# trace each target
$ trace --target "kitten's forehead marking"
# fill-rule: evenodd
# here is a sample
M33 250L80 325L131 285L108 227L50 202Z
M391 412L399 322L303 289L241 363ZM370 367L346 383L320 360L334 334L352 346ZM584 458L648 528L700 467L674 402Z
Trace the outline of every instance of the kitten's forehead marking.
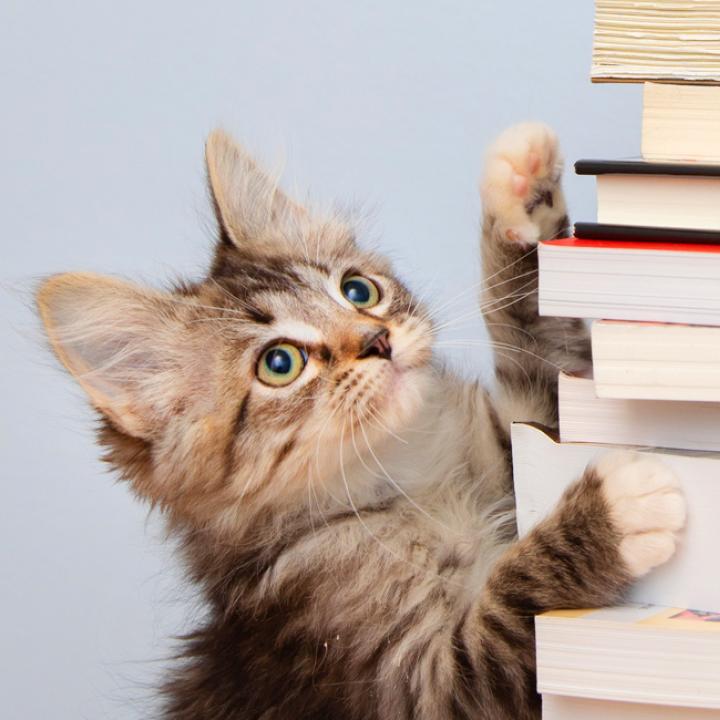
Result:
M275 322L270 325L273 333L279 337L284 337L301 343L314 344L320 344L323 340L323 336L319 329L300 320L294 320L284 319Z

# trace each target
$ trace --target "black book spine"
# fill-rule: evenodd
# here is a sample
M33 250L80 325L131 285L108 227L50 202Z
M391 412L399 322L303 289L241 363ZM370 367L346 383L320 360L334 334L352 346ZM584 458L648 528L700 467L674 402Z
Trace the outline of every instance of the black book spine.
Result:
M579 222L575 224L574 235L577 239L612 241L653 242L662 242L686 244L720 245L720 232L693 229L640 226L634 226Z
M628 175L666 175L720 177L720 165L684 163L656 162L648 162L640 160L614 160L580 159L575 164L575 172L579 175L623 174Z

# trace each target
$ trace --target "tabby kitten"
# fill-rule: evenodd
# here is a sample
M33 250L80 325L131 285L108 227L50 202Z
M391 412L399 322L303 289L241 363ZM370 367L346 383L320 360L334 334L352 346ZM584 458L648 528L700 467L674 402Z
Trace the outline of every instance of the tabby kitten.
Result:
M561 163L554 134L542 125L526 124L506 130L490 151L483 183L483 307L499 349L495 392L458 379L434 362L431 318L394 274L386 259L358 247L351 228L335 217L318 217L286 197L250 157L219 131L207 143L207 168L220 230L216 254L207 278L163 292L92 274L64 274L48 278L38 293L39 308L55 353L88 394L102 421L99 437L106 459L141 497L164 511L171 530L180 538L189 576L203 591L208 607L207 619L185 640L183 660L164 686L166 720L246 720L539 718L539 700L535 690L533 614L552 608L594 606L616 602L634 579L671 557L684 517L684 502L672 473L654 458L625 453L608 455L573 484L553 513L521 541L513 537L509 424L513 419L555 422L557 366L580 371L590 359L584 324L573 320L537 317L535 243L566 231L568 221L560 185Z

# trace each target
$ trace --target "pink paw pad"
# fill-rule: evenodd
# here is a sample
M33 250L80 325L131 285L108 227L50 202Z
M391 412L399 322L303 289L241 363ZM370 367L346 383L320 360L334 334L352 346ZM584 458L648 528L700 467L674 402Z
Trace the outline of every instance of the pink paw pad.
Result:
M520 197L524 196L527 192L529 187L529 181L527 177L519 174L514 174L512 181L512 187L514 194Z

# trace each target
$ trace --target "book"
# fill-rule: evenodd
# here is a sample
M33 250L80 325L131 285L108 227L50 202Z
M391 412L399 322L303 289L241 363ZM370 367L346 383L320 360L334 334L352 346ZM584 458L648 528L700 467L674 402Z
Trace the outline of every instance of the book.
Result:
M573 236L578 239L615 241L669 243L680 244L713 244L720 245L720 231L674 228L620 225L584 222L577 222L574 226Z
M591 330L594 381L596 394L602 398L628 398L651 400L672 400L702 402L720 402L720 327L716 327L611 321L594 321Z
M634 584L628 595L629 601L675 607L720 608L720 584L717 573L718 563L717 539L718 535L718 509L720 505L720 454L670 450L656 450L652 452L672 468L680 480L687 503L688 521L676 553L672 559ZM526 535L533 526L553 510L565 489L580 477L588 464L618 446L589 443L560 443L558 437L537 425L515 422L512 427L512 448L517 527L520 536Z
M578 697L542 694L542 720L708 720L720 720L720 711L714 709L667 706L652 704L591 699Z
M606 224L720 231L720 165L692 163L652 162L641 160L603 160L585 159L575 162L575 170L578 175L594 175L597 179L597 221Z
M595 82L637 82L648 80L713 83L720 82L720 0L596 0L591 78Z
M676 85L657 83L645 83L643 95L642 135L642 155L645 160L696 161L710 163L720 163L720 87L693 85Z
M597 398L592 377L571 376L560 372L558 384L559 432L561 442L585 442L632 445L637 446L720 452L720 403L703 403L605 398Z
M687 245L676 243L623 242L594 241L566 238L540 243L538 249L539 289L539 311L541 315L682 323L702 325L720 325L720 245Z
M656 705L720 709L720 612L691 610L682 608L641 605L627 605L602 609L553 611L535 617L538 691L549 694L621 701L652 703Z

